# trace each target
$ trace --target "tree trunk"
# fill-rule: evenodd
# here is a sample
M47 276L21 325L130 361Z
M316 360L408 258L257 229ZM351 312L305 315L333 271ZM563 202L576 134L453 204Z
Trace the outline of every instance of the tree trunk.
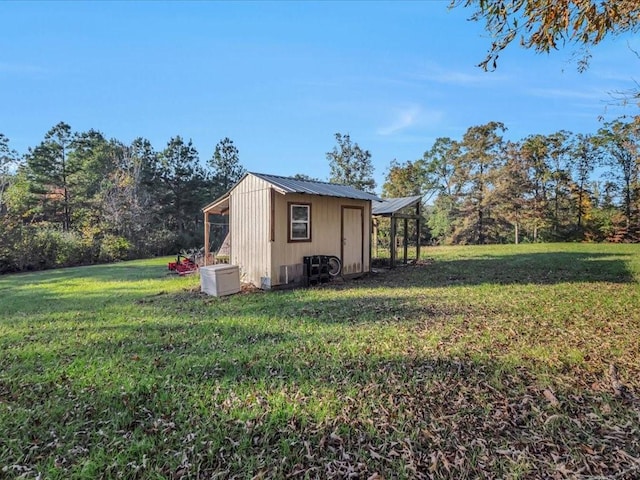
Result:
M63 231L68 232L70 229L70 218L69 197L69 193L65 183L65 186L63 187L64 193L63 217Z

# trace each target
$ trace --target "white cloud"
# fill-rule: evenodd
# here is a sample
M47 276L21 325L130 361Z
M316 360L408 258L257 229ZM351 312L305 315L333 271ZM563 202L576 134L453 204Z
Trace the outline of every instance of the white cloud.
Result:
M436 65L428 65L424 72L417 74L416 78L422 80L426 80L445 84L463 86L477 86L507 80L506 76L493 72L485 72L476 67L472 73L447 69Z
M424 111L419 105L414 105L399 109L397 109L392 119L388 124L377 129L377 134L383 136L388 136L396 134L416 126L421 126L434 123L442 118L442 112L438 111Z

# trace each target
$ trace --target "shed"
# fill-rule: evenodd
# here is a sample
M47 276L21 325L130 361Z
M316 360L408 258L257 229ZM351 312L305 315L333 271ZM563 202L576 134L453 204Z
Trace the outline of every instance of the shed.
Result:
M246 174L226 194L203 208L205 224L205 258L209 259L209 214L229 215L229 263L239 266L242 280L263 289L270 289L300 282L305 275L303 260L304 256L329 255L340 257L343 276L357 276L370 271L371 255L372 201L380 201L377 196L348 186L251 172Z
M422 195L414 196L384 199L380 201L374 201L372 209L372 213L373 217L385 217L390 218L390 267L395 267L397 258L396 252L397 236L397 220L402 218L404 227L403 244L403 257L405 265L408 260L408 224L410 219L416 222L416 259L420 258L421 207ZM377 223L374 218L373 229L374 245L377 245Z

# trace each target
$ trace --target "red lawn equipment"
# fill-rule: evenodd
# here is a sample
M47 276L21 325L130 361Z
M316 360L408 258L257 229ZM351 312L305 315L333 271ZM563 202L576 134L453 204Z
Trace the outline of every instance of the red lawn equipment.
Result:
M182 276L196 272L198 268L198 265L196 261L195 254L188 256L183 253L177 255L176 262L168 262L168 269Z

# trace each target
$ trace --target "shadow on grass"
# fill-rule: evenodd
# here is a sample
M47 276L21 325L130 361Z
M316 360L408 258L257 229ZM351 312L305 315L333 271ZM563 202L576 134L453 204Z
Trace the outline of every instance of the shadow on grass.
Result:
M62 293L57 290L51 290L42 285L33 289L8 289L4 292L5 296L0 302L1 312L0 317L16 315L15 318L41 314L47 316L47 321L53 320L50 314L62 314L75 311L79 314L89 314L110 306L122 304L130 304L148 295L149 289L133 284L128 287L123 286L115 287L111 286L103 292L76 292Z
M446 287L453 285L507 284L531 284L546 285L571 282L595 282L630 283L635 281L633 274L628 267L629 254L578 253L574 252L546 252L481 258L446 260L430 260L416 267L399 267L386 274L377 275L372 283L387 283L399 286Z
M0 281L9 285L15 285L44 284L77 279L85 279L94 281L115 282L131 282L150 279L157 279L165 277L170 274L166 266L166 261L161 264L151 263L147 259L107 264L60 268L49 270L15 273L0 276Z
M435 319L444 325L450 317L464 317L471 308L482 317L504 312L467 307L464 301L451 305L425 298L413 302L414 292L386 292L388 288L491 284L557 284L567 282L633 282L623 255L552 254L439 261L320 289L321 295L304 292L247 293L228 298L208 298L194 289L174 294L145 295L143 290L123 288L56 302L56 295L44 299L51 307L83 311L76 324L62 330L51 320L37 324L29 337L19 332L0 349L0 404L9 405L11 413L0 416L0 432L11 432L11 445L3 450L2 462L40 471L55 464L60 477L81 478L91 464L97 471L144 476L144 470L130 470L145 456L149 473L175 478L251 477L260 472L270 478L301 477L305 468L309 478L329 477L328 469L345 465L364 479L379 473L388 478L414 478L440 472L443 478L517 477L546 478L558 473L549 458L559 458L565 471L577 471L587 465L593 475L618 475L631 462L615 455L623 448L634 459L640 454L635 430L617 428L636 417L634 410L613 402L605 419L599 412L608 397L571 387L556 390L560 405L551 406L534 371L495 360L457 360L452 354L416 353L411 329ZM111 324L91 318L101 302L111 302L114 317L136 310L129 323ZM353 296L330 291L368 289ZM396 326L408 326L409 334L402 338ZM392 344L376 348L382 339ZM621 421L611 421L611 409Z
M397 471L409 464L425 477L434 470L433 450L443 456L437 469L446 478L512 477L520 458L526 460L529 476L540 478L551 477L556 466L548 461L550 454L561 459L566 469L578 469L587 464L598 474L613 475L623 470L614 453L624 448L632 457L640 454L633 429L622 430L596 415L606 398L578 391L556 391L561 403L553 407L526 369L506 366L499 362L462 360L439 356L369 355L364 351L335 350L312 333L285 333L275 324L262 326L218 325L213 322L181 323L177 317L174 324L146 328L121 326L124 343L113 349L103 343L91 343L68 351L79 363L95 361L92 353L100 350L114 371L110 377L88 385L81 369L69 373L53 356L47 366L60 374L43 383L28 374L0 380L0 400L17 413L0 418L0 426L13 433L11 447L4 450L3 462L40 469L55 459L66 478L79 478L88 459L100 469L125 469L144 455L154 473L169 477L194 471L194 478L209 478L218 473L248 477L260 471L273 479L299 475L303 467L311 473L324 471L328 465L346 465L367 479L377 472L392 478L416 478L410 472L396 477ZM528 448L533 439L544 439L544 448ZM618 413L623 420L634 417L631 409ZM602 454L585 453L585 441ZM519 453L515 460L503 452L509 448ZM58 441L48 442L47 432L56 432ZM265 470L268 464L281 469ZM207 448L190 449L191 444ZM28 454L36 448L39 456Z
M179 277L169 273L161 266L137 265L133 262L124 262L120 264L80 267L40 272L8 275L0 278L0 317L14 315L22 316L40 313L44 314L74 312L85 313L96 311L111 305L131 304L142 299L164 294L163 281L171 282ZM183 278L185 285L189 282L188 278ZM174 289L176 285L170 285L167 289Z
M629 255L617 253L546 252L477 258L468 258L449 260L431 260L417 266L400 267L396 269L339 285L330 285L322 288L350 289L426 287L431 288L488 284L501 285L520 284L525 285L548 285L573 282L584 282L631 283L636 281L628 266ZM12 313L90 311L102 306L136 301L148 294L149 288L135 282L150 279L161 280L167 277L166 270L160 265L148 265L142 262L124 262L117 264L74 268L28 274L11 275L11 283L0 284L5 312ZM81 294L62 294L59 288L48 288L63 282L79 282L83 279L101 282L123 282L124 286L105 285L104 292L85 292ZM349 304L337 305L327 302L326 309L315 300L303 301L312 310L343 312L352 310ZM265 299L261 297L254 308L258 310L264 307ZM246 305L249 309L255 301L247 301ZM303 304L297 310L304 310ZM159 294L162 287L158 285ZM274 303L268 299L267 304Z
M210 315L212 306L218 315L253 315L271 318L306 318L312 321L360 323L373 320L388 321L438 316L454 316L468 312L462 301L459 305L447 305L446 311L435 306L438 302L412 302L412 297L387 291L412 287L446 287L454 285L546 285L571 282L591 282L628 283L636 281L627 266L627 258L631 255L621 254L540 253L485 258L438 261L397 269L381 274L376 274L342 284L329 284L321 286L318 290L370 290L343 299L339 295L320 298L306 295L292 295L288 292L255 292L220 298L204 296L196 286L177 293L165 293L160 284L153 286L159 291L149 295L149 290L135 285L110 287L103 292L91 292L62 299L61 295L45 290L41 299L49 311L92 311L103 305L133 303L162 309L164 305L182 315ZM28 305L31 292L18 292L16 296ZM151 272L157 275L157 267L151 267Z

